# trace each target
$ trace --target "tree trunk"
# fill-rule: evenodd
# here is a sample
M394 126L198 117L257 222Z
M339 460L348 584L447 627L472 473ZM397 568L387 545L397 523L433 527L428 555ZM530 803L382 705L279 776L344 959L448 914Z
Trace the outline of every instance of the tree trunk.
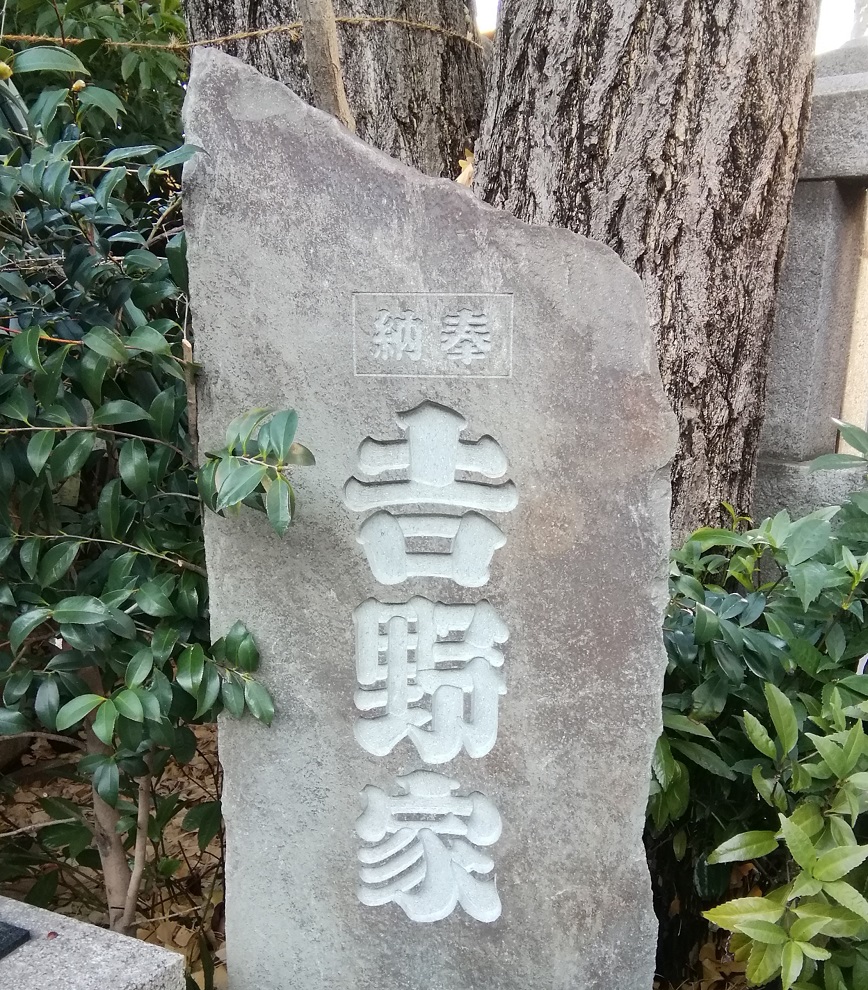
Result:
M461 171L457 163L476 138L483 105L483 55L468 4L465 0L335 0L344 82L360 138L428 174L454 177ZM185 0L191 41L296 22L300 19L296 0ZM282 82L312 103L312 95L301 42L285 32L225 43L222 48ZM416 27L381 22L341 23L341 17L388 17L414 22Z
M818 17L816 0L503 0L489 79L489 92L477 154L476 190L482 198L532 222L564 226L609 244L642 277L664 384L680 423L680 448L673 469L673 529L678 533L720 520L722 500L744 511L750 506L763 401L774 301L812 84L812 53Z

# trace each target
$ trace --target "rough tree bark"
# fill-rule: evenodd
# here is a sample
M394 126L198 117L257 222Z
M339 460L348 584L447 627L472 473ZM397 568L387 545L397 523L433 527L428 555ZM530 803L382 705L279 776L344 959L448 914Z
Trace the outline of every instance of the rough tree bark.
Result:
M395 157L429 174L455 177L460 170L457 163L476 138L483 105L483 55L469 7L465 0L334 0L345 87L359 136ZM299 21L297 0L184 0L192 41ZM301 43L284 32L224 44L223 49L284 83L312 103L311 89ZM384 23L341 23L340 17L389 17L432 26L442 31Z
M488 98L477 154L476 192L486 200L532 222L564 226L609 244L643 278L664 384L681 424L680 450L673 468L673 529L677 533L718 520L723 499L743 510L750 507L775 294L812 82L812 58L818 0L503 0L490 72Z

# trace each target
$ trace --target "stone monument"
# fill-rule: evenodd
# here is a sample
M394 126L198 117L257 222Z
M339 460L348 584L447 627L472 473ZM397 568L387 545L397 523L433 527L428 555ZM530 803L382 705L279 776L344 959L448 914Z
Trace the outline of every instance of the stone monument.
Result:
M566 231L526 226L450 182L426 178L371 148L272 80L212 49L194 55L185 113L188 140L203 148L185 172L185 209L197 361L202 367L199 414L202 449L219 444L228 421L250 407L297 408L300 441L315 451L317 465L296 471L297 519L281 541L258 512L206 522L214 636L241 617L255 634L278 714L270 730L249 719L221 723L220 752L225 772L228 958L232 990L555 990L651 990L656 930L642 836L652 750L659 731L664 654L659 626L666 593L670 459L676 431L661 388L639 280L608 249Z

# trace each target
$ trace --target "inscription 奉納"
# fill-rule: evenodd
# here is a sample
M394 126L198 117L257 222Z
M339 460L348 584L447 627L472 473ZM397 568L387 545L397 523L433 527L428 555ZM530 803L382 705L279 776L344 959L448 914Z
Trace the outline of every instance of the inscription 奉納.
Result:
M491 293L466 294L414 293L401 294L355 293L353 297L353 327L354 371L357 376L470 377L510 377L512 365L512 295Z

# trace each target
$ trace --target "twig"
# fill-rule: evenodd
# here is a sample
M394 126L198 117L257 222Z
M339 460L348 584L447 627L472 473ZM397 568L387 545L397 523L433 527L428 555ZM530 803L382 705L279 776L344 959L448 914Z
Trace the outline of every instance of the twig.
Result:
M159 229L170 215L180 206L182 201L179 195L162 211L154 225L149 236L146 241L146 247L149 247L154 241L158 234Z
M80 749L85 750L87 746L81 741L71 737L58 734L34 730L32 731L24 731L0 737L2 741L30 738L39 738L66 743Z
M127 893L122 922L122 930L131 930L134 925L139 892L145 868L147 856L149 812L152 782L150 769L139 780L138 803L136 829L137 827L133 869Z
M185 310L182 325L182 342L183 370L186 389L188 420L188 439L192 453L191 463L194 470L198 468L198 417L194 359L193 358L193 346L188 334L189 306L189 299L185 297Z
M157 444L170 448L186 460L186 454L181 448L160 439L148 437L111 429L97 425L88 425L86 426L39 426L13 427L0 429L0 436L7 434L25 432L69 432L90 431L115 436L140 440L144 442Z
M19 835L33 832L52 825L70 824L81 820L77 818L71 817L70 818L58 820L51 820L44 822L36 823L16 829L10 832L4 832L0 833L0 839L7 839Z
M138 546L120 541L90 537L67 533L49 534L38 534L18 533L18 537L25 539L42 539L47 540L70 539L86 543L96 543L124 547L137 553L163 560L180 568L192 571L207 578L207 571L202 567L184 559L173 557L154 551L150 551Z

